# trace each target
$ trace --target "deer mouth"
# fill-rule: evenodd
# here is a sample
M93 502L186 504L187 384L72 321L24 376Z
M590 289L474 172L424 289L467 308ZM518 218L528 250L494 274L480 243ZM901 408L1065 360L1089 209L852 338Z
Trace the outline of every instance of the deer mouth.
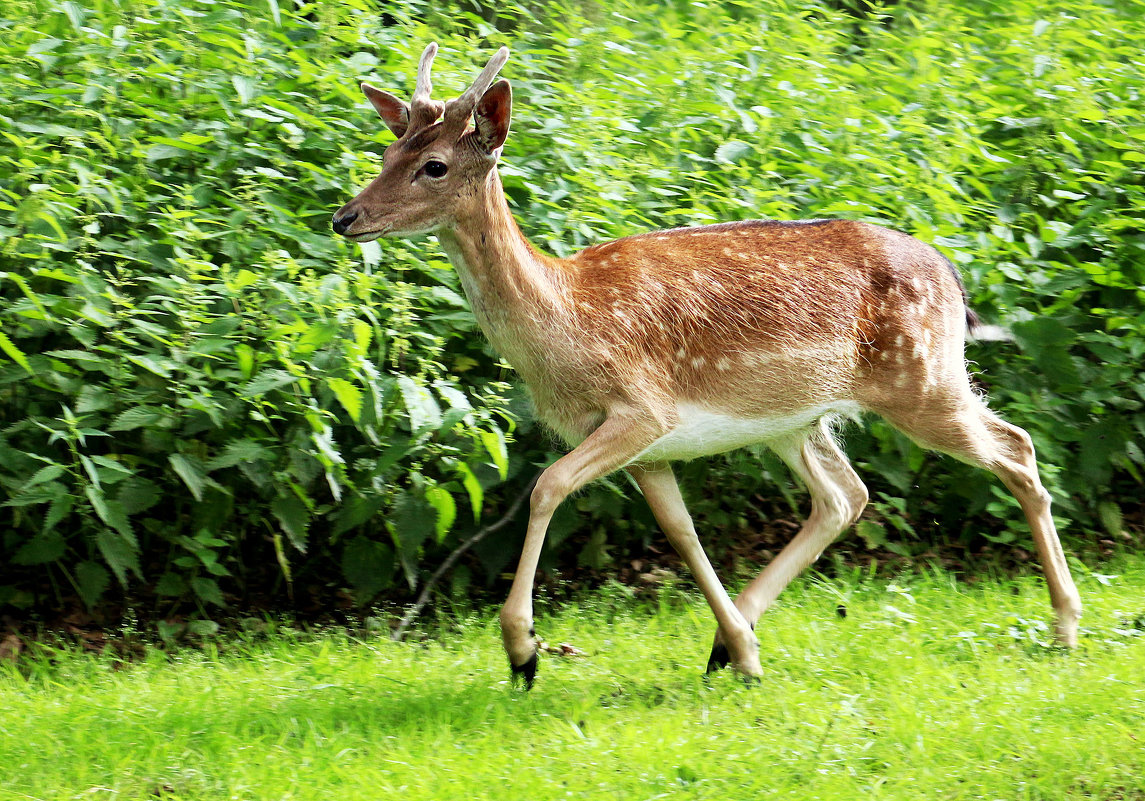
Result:
M383 229L356 233L351 234L349 233L342 235L347 239L358 243L372 241L381 237L385 233Z

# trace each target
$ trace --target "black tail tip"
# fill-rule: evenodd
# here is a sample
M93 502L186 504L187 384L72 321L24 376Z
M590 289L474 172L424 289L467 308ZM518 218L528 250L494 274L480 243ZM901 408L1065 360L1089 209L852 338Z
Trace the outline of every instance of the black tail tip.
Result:
M523 678L525 690L531 690L533 687L538 664L538 656L535 652L526 662L519 666L511 664L512 679L515 687Z
M966 309L966 317L967 331L972 334L981 326L981 320L978 314L973 310L968 307Z
M711 674L725 667L729 664L730 660L728 649L724 644L720 643L713 646L707 665L706 673Z

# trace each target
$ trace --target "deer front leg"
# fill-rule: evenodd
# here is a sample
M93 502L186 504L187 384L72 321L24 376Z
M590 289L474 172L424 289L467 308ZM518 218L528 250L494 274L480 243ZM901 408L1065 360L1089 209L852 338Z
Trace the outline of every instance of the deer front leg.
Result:
M576 448L544 471L532 492L529 524L518 566L507 600L500 613L503 645L508 656L514 677L523 676L527 689L532 687L537 667L537 651L533 620L532 593L537 564L550 520L558 506L567 496L589 483L618 469L636 457L662 434L643 416L615 414L608 418Z

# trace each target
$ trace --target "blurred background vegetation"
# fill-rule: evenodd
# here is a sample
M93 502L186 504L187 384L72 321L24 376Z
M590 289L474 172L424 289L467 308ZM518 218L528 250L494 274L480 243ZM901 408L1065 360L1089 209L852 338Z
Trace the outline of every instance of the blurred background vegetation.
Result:
M376 0L7 0L0 15L0 595L0 608L25 617L77 605L112 615L126 604L157 618L218 616L225 608L349 607L406 598L459 542L498 517L556 447L530 420L526 399L482 338L435 241L385 241L360 247L330 236L329 215L377 172L389 135L356 89L363 78L406 97L423 44L438 40L437 95L457 94L497 45L510 46L515 119L500 171L518 219L534 243L556 254L653 228L752 218L851 217L903 229L938 247L962 268L974 308L1014 340L970 343L967 358L996 410L1032 432L1064 537L1073 550L1141 536L1145 356L1145 3L1133 0L904 0L894 5L796 0L729 2L551 0L483 6ZM910 558L937 547L968 553L999 544L1021 554L1029 537L1016 504L988 474L922 451L878 422L847 430L848 449L875 500L848 543ZM713 551L749 557L770 544L761 529L789 533L805 502L795 482L767 453L742 452L679 467L696 522ZM555 521L545 563L624 569L661 540L643 504L623 480L612 480L567 503ZM442 592L462 599L513 567L522 520L486 539Z

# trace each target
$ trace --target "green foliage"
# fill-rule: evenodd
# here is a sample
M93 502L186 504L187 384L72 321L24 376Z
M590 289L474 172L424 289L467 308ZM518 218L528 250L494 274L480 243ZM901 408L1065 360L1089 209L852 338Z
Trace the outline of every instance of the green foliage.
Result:
M480 506L485 482L505 473L506 402L496 366L484 353L448 266L408 248L360 249L336 241L328 232L329 213L372 168L353 154L370 143L357 129L368 124L341 57L352 12L316 23L276 8L185 3L77 4L19 3L8 7L3 54L6 144L0 160L5 215L0 278L0 447L5 526L0 557L24 566L51 566L91 605L109 587L109 572L122 586L142 578L161 595L225 607L247 559L268 563L304 560L317 543L318 558L347 564L346 576L366 600L388 585L398 552L410 585L415 584L422 543L448 539L458 518L453 493ZM362 53L360 68L380 67L379 58ZM461 382L458 376L481 367L481 381Z
M247 587L254 566L274 564L285 585L332 566L364 602L395 584L414 587L421 569L479 525L487 491L548 455L542 438L511 439L522 414L507 373L483 344L453 274L433 242L351 245L329 235L328 216L375 174L388 135L355 89L360 78L408 94L417 53L431 37L442 44L436 91L457 92L495 44L510 44L516 109L501 174L523 226L539 245L561 255L598 240L658 227L757 217L842 216L888 224L934 243L962 267L974 307L1017 339L970 346L993 406L1034 435L1048 483L1075 532L1118 531L1142 484L1145 386L1145 114L1139 76L1145 20L1130 0L906 2L858 22L813 2L548 4L480 16L408 3L390 27L366 0L303 6L265 2L174 0L11 0L0 17L0 416L0 562L14 566L0 581L0 602L26 604L44 576L93 605L114 584L146 587L162 598L220 607ZM849 448L879 500L860 534L909 554L929 537L1024 541L1017 505L982 472L927 456L879 424L849 434ZM694 512L704 529L732 536L749 524L759 484L777 480L787 514L799 506L785 471L758 454L740 454L684 467ZM576 501L579 519L592 530L581 562L606 565L609 543L649 536L648 515L629 507L623 524L615 486ZM512 554L509 529L481 554L493 576Z

